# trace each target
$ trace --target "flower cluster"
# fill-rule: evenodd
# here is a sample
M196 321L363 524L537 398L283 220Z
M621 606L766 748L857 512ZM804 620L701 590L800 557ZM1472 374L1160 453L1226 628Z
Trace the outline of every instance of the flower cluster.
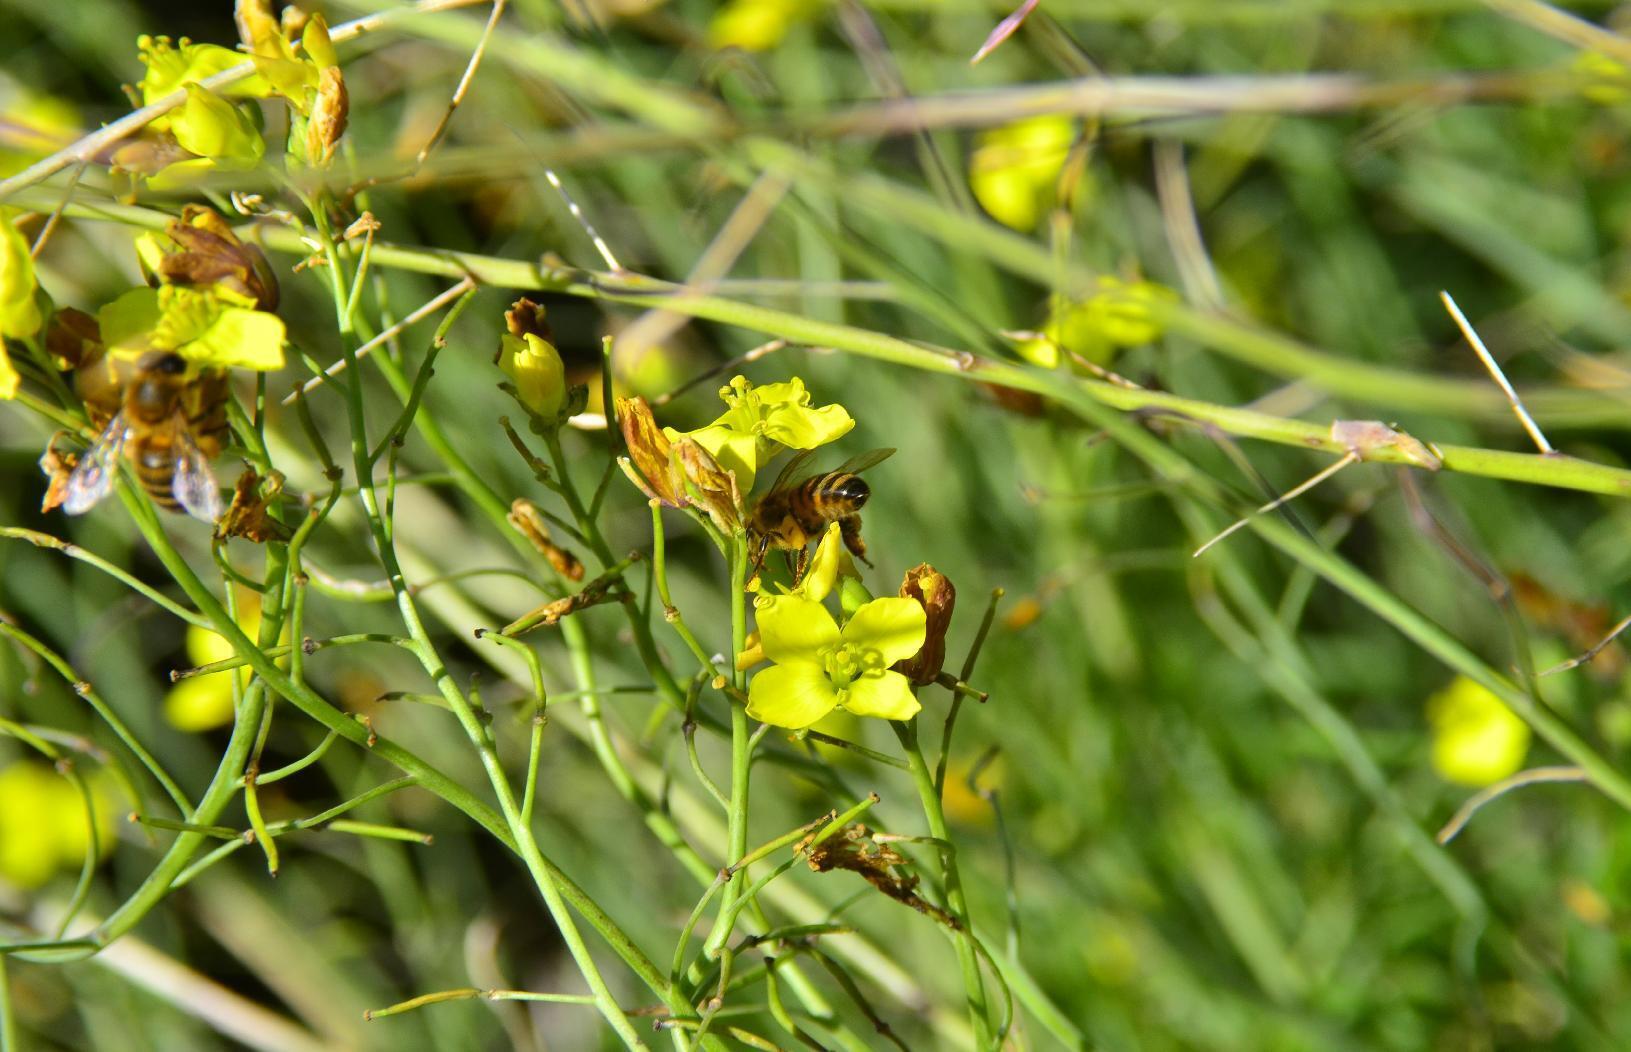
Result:
M217 368L237 367L263 371L281 368L284 360L285 325L272 311L278 303L278 285L260 249L242 242L220 215L205 207L190 206L160 234L142 234L137 241L138 256L150 285L126 292L98 312L99 339L112 359L137 359L152 351L173 351L197 366Z
M854 421L840 404L811 408L812 397L799 377L789 381L757 386L739 375L718 391L728 409L707 426L687 433L727 470L733 473L742 492L751 491L758 470L785 449L812 449L836 440L854 427ZM672 428L663 429L672 442L682 436Z
M215 92L200 82L244 63L245 55L218 45L150 36L140 37L138 47L146 72L136 91L147 106L182 90L187 94L183 104L150 122L139 136L121 145L112 155L112 166L161 190L185 186L211 171L242 171L259 164L267 150L252 99L282 98L289 107L289 131L285 152L292 166L326 167L347 124L349 98L325 21L320 15L306 17L289 7L282 23L272 16L270 0L246 0L238 5L238 28L257 72Z

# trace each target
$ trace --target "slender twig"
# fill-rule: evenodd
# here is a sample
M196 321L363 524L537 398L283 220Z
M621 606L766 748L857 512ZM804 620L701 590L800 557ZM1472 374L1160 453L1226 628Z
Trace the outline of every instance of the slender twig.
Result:
M1436 839L1439 844L1446 844L1457 836L1483 806L1512 790L1534 784L1590 781L1588 773L1577 766L1551 766L1530 769L1516 774L1483 789L1468 799L1437 834Z
M362 358L379 346L393 339L409 327L474 289L477 282L467 275L458 282L429 300L378 335L361 344L350 357L336 360L319 375L308 380L284 397L281 404L288 406L347 369L351 361Z
M1350 452L1278 497L1262 505L1246 516L1239 519L1204 543L1191 554L1196 559L1214 546L1248 524L1252 517L1272 511L1305 493L1350 465L1359 461L1361 457L1356 453Z
M1503 371L1448 291L1441 291L1440 296L1444 305L1463 334L1506 397L1514 414L1528 433L1542 454L1551 454L1555 451L1528 411Z

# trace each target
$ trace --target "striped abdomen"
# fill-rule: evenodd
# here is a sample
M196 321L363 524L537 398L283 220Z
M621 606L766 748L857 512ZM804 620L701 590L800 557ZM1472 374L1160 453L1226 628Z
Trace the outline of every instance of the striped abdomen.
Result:
M176 444L181 432L175 427L161 427L139 431L127 442L126 451L134 467L136 476L142 488L155 503L170 511L183 511L174 493L175 474L179 450Z
M804 523L806 529L814 530L827 523L841 520L857 513L870 497L870 486L857 475L846 472L833 472L804 480L797 488L792 506L806 511L807 515L800 517L812 520Z

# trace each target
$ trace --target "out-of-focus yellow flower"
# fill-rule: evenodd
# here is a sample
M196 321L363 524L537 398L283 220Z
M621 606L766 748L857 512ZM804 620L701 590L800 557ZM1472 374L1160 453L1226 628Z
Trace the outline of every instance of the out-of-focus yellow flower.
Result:
M1145 280L1126 282L1111 275L1098 277L1094 292L1081 301L1056 305L1044 330L1045 339L1102 366L1113 360L1119 350L1151 343L1160 337L1164 329L1159 313L1161 305L1178 301L1177 292L1163 285Z
M983 827L993 824L995 813L990 802L969 786L968 777L972 769L969 760L953 761L948 767L943 794L943 808L948 819L960 824ZM985 790L1000 790L1006 781L1006 766L1001 757L991 761L979 772L976 782L979 788Z
M772 49L784 40L794 21L809 14L819 5L808 0L731 0L714 15L709 28L709 43L716 49L734 47L745 51L758 52Z
M1571 65L1571 70L1582 78L1581 95L1587 100L1603 105L1616 105L1631 99L1631 70L1620 62L1602 53L1593 51L1583 51L1576 56Z
M0 879L26 889L43 885L59 870L83 864L90 842L85 803L79 787L44 763L25 759L0 768ZM106 853L114 843L118 803L100 775L85 775L95 811L98 855Z
M1054 199L1059 179L1076 134L1074 123L1068 116L1046 115L1025 119L981 133L970 161L970 185L979 204L998 222L1020 231L1032 231Z
M14 224L8 211L0 210L0 336L22 339L32 336L40 330L43 320L35 299L36 278L28 242ZM0 381L0 397L10 397L15 391L15 380L9 392ZM0 362L5 361L4 352L0 349ZM0 368L9 372L9 363Z
M1460 676L1427 701L1427 714L1432 734L1431 763L1442 778L1461 785L1481 787L1508 777L1520 769L1525 758L1531 734L1529 727L1487 688L1464 676Z
M233 676L238 675L240 684L247 684L250 674L249 669L238 669L185 678L176 683L165 696L163 708L166 720L179 730L190 732L207 731L230 723L233 717ZM196 667L232 658L236 652L224 637L214 631L190 625L186 637L186 651L190 662ZM260 604L252 592L239 591L238 625L251 640L257 638L260 622Z

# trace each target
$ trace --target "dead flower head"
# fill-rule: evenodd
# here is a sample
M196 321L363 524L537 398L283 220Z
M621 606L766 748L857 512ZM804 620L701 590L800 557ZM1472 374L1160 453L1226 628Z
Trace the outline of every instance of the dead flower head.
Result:
M922 686L936 681L944 663L947 633L953 613L956 595L954 586L945 576L925 562L907 571L899 592L900 596L915 600L923 607L926 617L925 643L915 656L897 663L894 669L907 677L915 685Z

